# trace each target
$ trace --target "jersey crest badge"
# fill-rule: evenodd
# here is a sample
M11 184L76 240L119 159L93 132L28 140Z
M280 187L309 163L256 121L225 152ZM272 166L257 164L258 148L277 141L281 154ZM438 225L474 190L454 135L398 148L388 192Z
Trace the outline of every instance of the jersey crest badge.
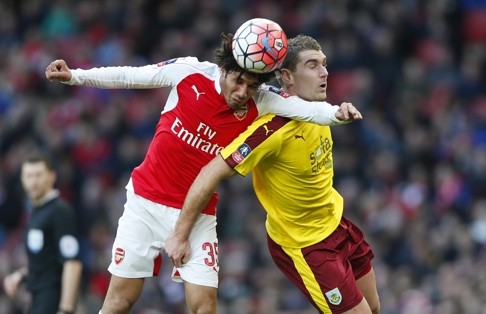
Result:
M338 288L337 287L325 293L326 296L330 303L334 305L339 305L342 301L342 296Z
M235 111L234 114L237 119L241 121L242 120L247 116L248 111L249 107L247 102L242 108Z
M251 151L251 149L249 145L245 143L241 144L236 151L231 154L232 158L235 162L237 164L241 163L244 159Z
M124 259L125 255L125 253L124 249L120 248L116 248L115 251L114 257L114 261L116 265L120 264Z

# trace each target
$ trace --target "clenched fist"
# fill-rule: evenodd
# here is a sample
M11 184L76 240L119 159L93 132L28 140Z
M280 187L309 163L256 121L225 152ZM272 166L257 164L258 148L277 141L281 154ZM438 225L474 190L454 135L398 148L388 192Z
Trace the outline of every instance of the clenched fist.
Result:
M45 74L47 79L53 81L53 80L62 81L67 81L71 80L72 76L71 72L67 65L65 61L61 59L59 59L50 63L46 68Z

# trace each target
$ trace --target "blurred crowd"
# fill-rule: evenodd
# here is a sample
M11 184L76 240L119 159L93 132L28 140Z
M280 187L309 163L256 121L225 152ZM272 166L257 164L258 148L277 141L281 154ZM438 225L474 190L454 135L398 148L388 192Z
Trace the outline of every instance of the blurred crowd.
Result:
M375 252L374 262L382 305L382 314L486 314L486 0L308 0L162 0L7 0L0 3L0 278L26 262L22 240L25 223L31 209L23 194L19 179L19 164L24 153L38 146L51 151L56 158L59 190L75 207L81 224L83 260L85 270L78 313L97 313L108 287L111 247L125 199L125 185L132 169L142 161L169 90L101 90L83 87L71 87L47 81L44 76L45 67L54 59L63 58L71 68L124 65L146 65L179 56L194 56L210 62L221 32L232 32L247 19L260 16L278 22L290 37L301 33L314 36L321 44L329 62L328 95L332 104L350 100L364 115L363 121L333 128L336 189L344 196L346 215L362 227ZM251 178L232 178L219 187L218 230L220 241L220 266L219 313L227 314L315 313L307 301L280 273L267 253L264 225L265 215L251 189ZM182 285L170 282L170 260L165 260L161 277L148 280L133 314L184 314L185 310ZM10 302L2 291L0 295L0 314L22 313L26 296Z

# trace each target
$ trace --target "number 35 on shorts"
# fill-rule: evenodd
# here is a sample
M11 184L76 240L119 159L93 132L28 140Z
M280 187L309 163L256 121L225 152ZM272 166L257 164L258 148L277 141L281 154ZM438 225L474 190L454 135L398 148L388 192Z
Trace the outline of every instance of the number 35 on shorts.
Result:
M213 268L216 272L219 270L218 251L218 243L216 242L212 243L208 242L204 242L202 245L202 249L207 253L207 256L204 260L205 264L210 267L214 267Z

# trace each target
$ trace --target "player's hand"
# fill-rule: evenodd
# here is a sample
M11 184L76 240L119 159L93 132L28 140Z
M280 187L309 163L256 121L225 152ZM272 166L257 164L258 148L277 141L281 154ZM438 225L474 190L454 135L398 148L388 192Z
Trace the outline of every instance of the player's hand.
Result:
M5 277L4 280L3 285L4 283L4 289L6 293L10 298L14 298L17 294L20 284L21 283L23 279L23 275L18 271L15 272Z
M188 239L182 239L178 237L173 233L171 233L168 238L164 246L165 251L175 267L180 267L189 260L191 253L190 244Z
M65 61L61 59L59 59L50 63L46 68L45 75L48 80L67 81L71 80L72 76L72 74Z
M351 121L360 120L363 118L361 114L353 105L353 104L347 102L343 102L340 106L340 107L335 114L336 118L342 121Z

